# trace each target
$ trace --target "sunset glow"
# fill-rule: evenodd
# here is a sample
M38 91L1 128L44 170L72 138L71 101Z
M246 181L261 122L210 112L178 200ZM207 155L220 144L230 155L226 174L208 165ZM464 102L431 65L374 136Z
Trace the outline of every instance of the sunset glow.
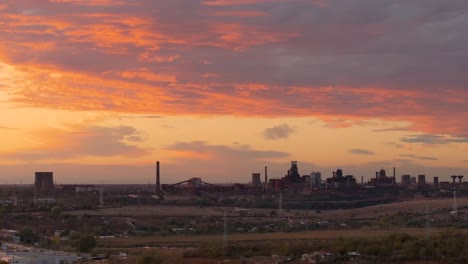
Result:
M468 175L468 36L468 2L452 0L385 1L295 0L169 0L5 0L0 6L0 183L32 183L35 171L54 171L57 182L141 183L154 182L154 162L160 160L163 182L175 182L194 177L201 177L208 182L247 182L252 172L262 172L264 166L269 166L272 177L284 177L290 160L298 160L301 174L319 170L327 177L339 166L348 174L369 178L379 169L397 167L397 181L401 174L425 174L447 180L451 174Z

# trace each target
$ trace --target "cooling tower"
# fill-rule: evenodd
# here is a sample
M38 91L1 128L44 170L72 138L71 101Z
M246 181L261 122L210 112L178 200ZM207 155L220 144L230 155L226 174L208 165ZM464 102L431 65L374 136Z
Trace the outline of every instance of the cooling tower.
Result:
M411 183L411 176L409 175L402 175L401 178L401 184L404 186L409 186Z
M260 187L262 186L261 179L261 174L259 173L252 173L252 179L251 183L252 187Z
M35 175L34 190L37 195L45 195L52 194L54 193L53 172L36 172Z
M418 175L418 184L419 186L423 186L426 185L426 175Z

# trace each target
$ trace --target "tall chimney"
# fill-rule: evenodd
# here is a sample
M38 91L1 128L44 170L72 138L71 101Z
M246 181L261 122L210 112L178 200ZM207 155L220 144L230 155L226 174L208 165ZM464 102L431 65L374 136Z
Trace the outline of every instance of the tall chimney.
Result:
M159 196L160 194L160 164L158 160L156 163L156 190L155 190L157 195Z
M268 182L267 167L266 165L265 168L265 173L264 178L265 182L264 185L265 183L265 188L267 188Z

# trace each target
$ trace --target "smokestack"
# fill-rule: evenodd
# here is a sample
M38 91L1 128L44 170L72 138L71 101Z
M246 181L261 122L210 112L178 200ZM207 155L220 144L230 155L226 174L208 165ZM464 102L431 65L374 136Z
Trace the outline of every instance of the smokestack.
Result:
M158 160L156 163L156 193L159 197L160 193L160 164Z
M393 176L396 180L396 169L397 168L393 167Z

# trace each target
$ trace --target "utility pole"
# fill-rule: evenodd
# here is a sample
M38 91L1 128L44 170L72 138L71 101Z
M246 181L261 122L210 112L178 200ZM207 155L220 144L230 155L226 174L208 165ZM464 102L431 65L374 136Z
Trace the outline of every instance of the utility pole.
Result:
M452 215L457 216L458 212L457 209L457 205L456 192L454 189L453 194L453 211L451 213Z
M427 204L426 207L426 240L429 240L430 236L430 223L429 212Z
M282 191L280 191L279 202L279 210L278 214L281 218L283 215L283 202Z
M228 243L228 239L227 226L227 222L226 209L224 209L223 219L224 221L224 226L223 243L223 255L226 255L226 251Z
M104 203L103 196L104 188L99 188L99 206L100 208L104 207Z

